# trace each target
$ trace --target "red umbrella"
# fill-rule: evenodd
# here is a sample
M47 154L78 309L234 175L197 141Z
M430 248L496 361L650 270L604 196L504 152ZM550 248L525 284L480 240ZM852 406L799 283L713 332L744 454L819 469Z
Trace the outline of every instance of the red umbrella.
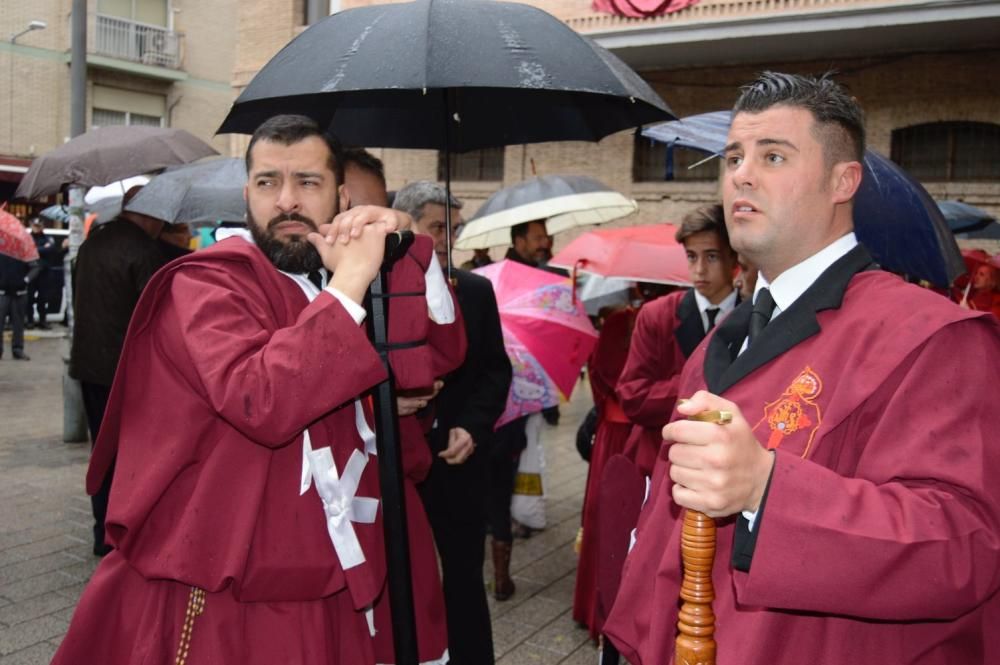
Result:
M27 262L39 259L39 254L36 246L29 232L17 217L9 213L5 209L0 209L0 253Z
M548 265L632 281L690 286L686 255L683 246L674 240L675 228L667 223L641 226L595 230L579 236L552 258Z

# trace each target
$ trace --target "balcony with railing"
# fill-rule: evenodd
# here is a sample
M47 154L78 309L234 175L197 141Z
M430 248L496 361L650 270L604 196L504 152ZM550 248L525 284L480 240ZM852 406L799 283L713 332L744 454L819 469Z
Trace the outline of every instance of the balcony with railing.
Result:
M180 35L161 26L152 25L121 18L96 14L96 36L94 54L150 65L174 69L180 69Z

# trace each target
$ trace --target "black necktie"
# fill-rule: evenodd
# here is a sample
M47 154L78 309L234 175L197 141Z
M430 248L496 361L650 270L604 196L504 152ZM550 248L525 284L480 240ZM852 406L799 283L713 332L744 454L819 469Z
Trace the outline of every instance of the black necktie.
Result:
M756 301L751 314L749 326L748 341L748 345L752 345L767 324L770 320L776 305L774 300L767 288L763 288L758 292Z
M313 270L307 274L307 278L319 289L323 289L323 278L321 273L317 270Z
M706 316L707 314L708 325L706 333L711 331L715 327L716 319L721 309L717 307L712 307L705 310Z

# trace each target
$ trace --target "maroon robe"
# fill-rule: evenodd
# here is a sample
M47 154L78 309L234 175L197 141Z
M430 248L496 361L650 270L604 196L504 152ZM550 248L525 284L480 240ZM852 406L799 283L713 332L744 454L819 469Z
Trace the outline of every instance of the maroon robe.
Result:
M599 531L598 496L600 483L606 462L610 457L623 451L632 427L615 395L615 388L629 353L629 343L637 313L636 309L628 308L613 312L606 320L588 364L588 372L595 405L598 410L597 428L591 453L581 518L582 533L573 604L573 617L575 621L588 627L593 639L599 634L603 619L597 612L598 535Z
M115 550L101 562L84 592L54 663L171 663L183 639L182 630L192 586L206 591L204 610L194 621L188 663L374 663L373 647L363 611L376 600L385 579L381 517L371 524L353 523L366 562L344 570L331 544L322 503L314 485L299 496L303 430L308 426L314 450L329 446L338 469L343 470L352 452L365 450L355 426L354 398L386 377L384 370L364 331L333 296L322 292L311 304L297 285L276 270L255 245L234 238L174 262L153 276L136 308L88 474L88 489L95 490L118 453L106 528ZM379 497L376 463L365 466L357 497Z
M678 383L681 371L688 357L704 336L704 325L692 290L673 292L643 305L637 317L626 364L618 381L617 392L623 410L634 425L626 444L625 453L639 468L644 475L650 476L662 441L661 430L668 420L678 397Z
M797 302L770 323L756 343L732 361L745 336L751 305L738 308L691 357L680 383L685 395L704 387L738 404L760 442L776 451L774 471L752 536L742 516L718 520L718 548L713 569L718 664L882 663L924 665L998 662L1000 623L1000 448L997 444L996 386L1000 385L1000 327L992 317L968 313L889 274L862 270L871 260L860 246L836 263ZM665 446L657 462L650 496L639 521L636 544L626 562L622 585L604 631L633 665L671 663L678 611L681 524L673 504Z

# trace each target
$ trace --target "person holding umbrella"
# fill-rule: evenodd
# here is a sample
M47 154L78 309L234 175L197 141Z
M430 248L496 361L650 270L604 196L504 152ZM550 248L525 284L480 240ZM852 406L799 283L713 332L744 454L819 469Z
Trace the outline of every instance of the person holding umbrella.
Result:
M370 609L383 588L385 575L377 464L367 464L372 443L368 406L358 397L387 377L381 360L360 324L366 314L360 303L382 263L387 234L411 223L406 214L367 205L341 213L339 148L309 118L280 115L260 125L248 145L247 221L254 241L231 238L172 262L150 280L133 317L88 474L88 490L96 491L114 459L116 470L107 519L108 541L116 548L102 561L85 590L54 663L214 662L259 665L278 663L374 665Z
M862 180L865 128L858 100L830 78L766 72L740 90L726 144L721 189L732 246L760 269L753 299L734 310L688 358L677 393L691 399L676 407L654 474L605 633L632 665L670 662L677 633L681 559L679 507L706 513L718 521L713 572L716 655L719 663L783 665L806 663L912 664L993 663L1000 659L1000 452L996 442L995 386L1000 385L1000 324L994 317L957 308L941 297L878 268L853 233L853 202ZM711 410L726 424L688 419Z

